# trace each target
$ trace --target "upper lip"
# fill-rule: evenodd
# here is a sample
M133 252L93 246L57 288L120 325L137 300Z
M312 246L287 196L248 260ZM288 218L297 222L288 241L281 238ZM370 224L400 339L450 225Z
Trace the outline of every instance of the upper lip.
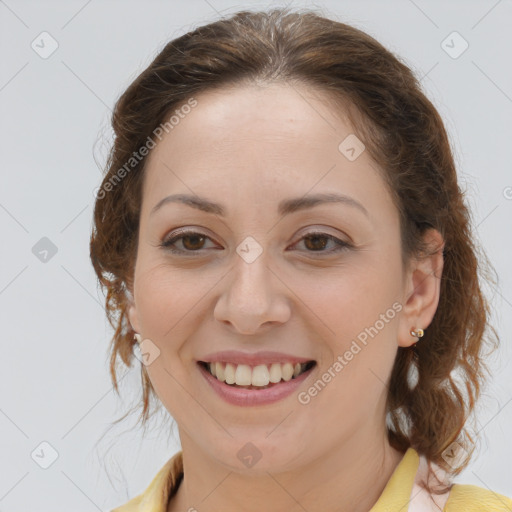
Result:
M244 364L252 366L263 364L282 363L280 364L289 363L295 364L298 363L304 363L315 360L311 358L306 358L280 352L264 351L253 353L249 353L232 350L227 350L208 354L197 361L207 362L205 363L216 362L222 362L236 364Z

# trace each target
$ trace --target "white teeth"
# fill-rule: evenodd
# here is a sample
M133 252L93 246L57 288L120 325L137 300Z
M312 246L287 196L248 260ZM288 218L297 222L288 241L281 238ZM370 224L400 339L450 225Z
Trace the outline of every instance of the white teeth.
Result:
M246 365L237 365L235 373L235 383L238 385L251 385L252 376L252 372L250 367Z
M224 381L225 379L224 368L223 364L218 362L211 365L215 367L215 375L219 380Z
M225 370L224 374L225 378L225 382L228 384L235 384L235 367L232 363L227 363L225 367Z
M277 363L273 363L270 368L270 374L269 381L273 383L279 383L282 377L281 364Z
M290 363L285 363L282 367L282 377L285 381L289 381L292 377L294 372L294 366Z
M265 386L269 384L269 371L266 365L259 365L254 367L252 371L252 377L251 384L255 386Z
M269 383L279 383L281 380L288 381L296 377L304 371L306 364L296 363L295 365L291 363L273 363L270 365L261 364L254 367L244 364L236 365L229 363L213 362L215 363L208 363L207 367L212 375L222 382L229 384L235 384L239 386L255 386L264 387L269 385Z

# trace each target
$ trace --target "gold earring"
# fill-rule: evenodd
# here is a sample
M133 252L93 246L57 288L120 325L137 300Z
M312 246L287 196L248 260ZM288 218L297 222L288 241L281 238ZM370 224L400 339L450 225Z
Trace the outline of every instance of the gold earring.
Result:
M417 330L411 330L410 332L411 336L420 338L424 336L424 330L420 329L415 329Z

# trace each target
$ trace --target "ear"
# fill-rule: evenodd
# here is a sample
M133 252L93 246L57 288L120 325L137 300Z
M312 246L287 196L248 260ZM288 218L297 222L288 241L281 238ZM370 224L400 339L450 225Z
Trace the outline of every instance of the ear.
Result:
M407 270L404 282L403 308L399 323L398 342L399 346L406 347L413 345L419 339L410 334L410 330L421 329L426 330L432 321L438 305L440 296L440 286L444 260L443 257L444 241L440 232L432 228L424 234L424 239L432 250L433 254L419 258L412 259Z
M133 294L130 289L127 294L127 302L128 303L127 310L127 314L130 324L132 328L136 333L140 333L140 325L137 310L133 296Z

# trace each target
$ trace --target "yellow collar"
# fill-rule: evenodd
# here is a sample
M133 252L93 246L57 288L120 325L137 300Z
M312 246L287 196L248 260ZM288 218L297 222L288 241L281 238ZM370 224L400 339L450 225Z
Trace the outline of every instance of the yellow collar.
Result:
M409 447L400 462L395 469L375 505L371 508L370 512L386 512L398 510L407 511L409 502L411 498L411 493L419 465L419 456L414 448Z
M182 451L180 451L170 458L153 479L145 491L119 507L110 512L166 512L169 496L177 491L183 476L183 468ZM411 497L411 493L419 465L420 459L418 453L410 446L392 474L378 500L369 512L386 512L398 510L406 511Z

